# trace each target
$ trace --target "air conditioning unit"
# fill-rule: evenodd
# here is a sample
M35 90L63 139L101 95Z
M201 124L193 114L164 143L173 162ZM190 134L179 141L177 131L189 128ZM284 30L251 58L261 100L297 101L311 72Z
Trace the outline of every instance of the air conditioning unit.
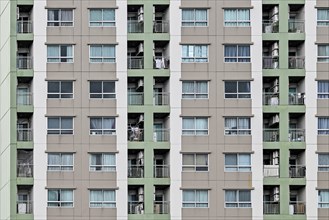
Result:
M271 117L269 122L270 126L274 124L279 123L279 115L277 114Z
M138 22L142 22L144 19L144 14L143 16L144 10L143 12L143 7L140 7L138 11Z
M278 202L279 200L279 187L274 187L273 190L273 201Z
M138 45L137 54L144 52L143 47L143 43L141 43Z
M144 84L143 79L139 79L137 83L136 91L137 90L138 90L144 86Z
M272 58L277 57L279 57L279 53L278 49L274 49L272 52Z

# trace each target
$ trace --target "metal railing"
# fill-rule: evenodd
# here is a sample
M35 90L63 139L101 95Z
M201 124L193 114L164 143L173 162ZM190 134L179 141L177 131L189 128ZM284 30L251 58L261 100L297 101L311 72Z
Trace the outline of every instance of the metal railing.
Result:
M279 165L264 165L263 168L263 173L264 177L278 177L279 175Z
M17 33L31 33L33 32L32 21L17 21Z
M168 129L154 129L153 137L153 141L156 142L168 142L170 139L170 130Z
M143 178L144 176L144 166L136 165L132 165L128 166L128 177L131 178Z
M305 129L289 129L289 141L292 142L305 142Z
M289 93L289 98L288 96L289 100L288 98L289 102L289 105L304 105L304 96L306 95L299 93Z
M279 202L269 201L265 201L263 205L263 214L280 214L280 204Z
M16 101L17 105L32 105L32 93L28 92L26 93L17 93Z
M154 165L154 178L169 178L170 176L170 172L169 165Z
M33 132L31 128L22 129L24 128L18 128L17 131L17 141L32 141L33 139Z
M33 164L24 163L21 163L17 164L17 177L33 177Z
M157 20L159 21L154 21L153 24L153 33L169 33L169 22L167 21L161 20Z
M128 105L143 105L144 103L144 93L142 92L128 92Z
M141 21L133 20L131 20L127 22L127 32L130 33L143 33L144 31L144 23Z
M279 59L278 57L264 56L263 57L263 69L278 69L279 67Z
M20 200L22 201L17 201L17 214L32 214L33 212L33 201L29 200Z
M169 93L165 92L155 92L154 95L154 105L158 106L165 105L169 105Z
M127 68L130 69L143 69L144 67L144 57L142 56L130 56L129 58L128 56L127 63L128 61L127 66Z
M17 59L17 69L32 69L33 65L31 64L33 64L32 57L28 56L18 56Z
M305 57L300 57L292 56L294 57L289 57L289 60L288 65L289 69L304 69L305 67Z
M304 215L306 212L306 207L304 202L298 201L290 201L289 204L289 214L294 215Z
M135 201L132 201L128 202L128 214L144 214L144 202Z
M152 213L157 214L169 214L169 202L167 201L154 201L154 212Z
M279 100L278 93L263 93L263 105L279 105Z
M263 20L263 33L278 33L279 31L279 21L265 20Z
M303 165L290 165L289 170L289 177L294 178L304 178L306 174L306 167Z
M288 20L288 32L291 33L304 33L304 30L305 24L304 20Z
M263 141L266 142L278 142L280 140L279 137L279 129L277 128L273 129L265 128L267 129L263 129Z
M153 68L156 69L168 69L169 67L170 61L169 63L169 58L166 57L156 56L153 59Z
M128 130L128 141L133 141L131 142L138 141L136 142L140 141L144 141L144 130L140 128L136 127L130 127Z

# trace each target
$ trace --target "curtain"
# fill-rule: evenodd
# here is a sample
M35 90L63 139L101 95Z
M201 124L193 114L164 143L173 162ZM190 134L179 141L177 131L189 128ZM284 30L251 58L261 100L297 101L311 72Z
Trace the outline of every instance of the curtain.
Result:
M115 10L113 9L103 9L103 21L115 21Z
M59 190L48 190L48 201L51 203L48 203L48 206L59 206L58 200L59 201L60 201L59 194Z
M250 10L248 9L238 9L237 15L237 19L238 21L237 26L250 26Z
M321 129L329 129L329 118L319 118L318 121L318 128Z
M182 122L183 130L183 134L194 134L195 125L194 123L194 119L192 118L183 118L183 124Z
M100 207L102 206L103 198L103 192L100 190L90 190L90 206L93 207Z
M51 46L53 45L48 45L47 48L47 54L48 62L59 62L60 53L59 51L59 47L57 45Z
M206 26L207 24L207 10L205 9L196 9L195 12L195 26Z
M115 62L115 47L111 45L103 45L102 48L102 54L103 62Z
M225 62L237 62L237 46L235 45L225 45L224 52Z
M238 118L238 129L250 129L250 119L248 118Z
M251 195L250 190L240 190L239 193L239 207L250 207L251 205Z
M105 204L104 202L103 207L113 207L111 208L115 207L115 202L116 200L115 195L115 191L111 190L107 190L103 191L104 200Z
M206 190L196 190L196 207L208 207L208 191Z
M70 24L73 20L73 10L69 9L70 10L63 10L62 8L61 13L61 21L68 22L70 22ZM64 25L62 24L64 27L65 25L64 23Z
M225 170L228 171L237 171L237 155L235 154L225 154Z
M225 118L225 129L237 129L237 119L235 118Z
M194 10L192 9L183 9L182 12L182 26L193 26L194 24L194 19L195 21L194 14Z
M319 204L320 202L319 207L322 208L329 208L329 190L320 190L319 193Z
M325 99L329 98L329 81L318 81L318 98L327 98Z
M196 82L196 98L208 98L208 82Z
M225 193L225 201L226 207L237 207L236 201L237 203L237 198L236 191L234 190L226 190Z
M329 154L319 154L318 157L318 165L329 166Z
M199 135L204 135L208 134L208 118L196 118L195 120L196 134Z
M239 154L239 171L251 171L251 158L250 154Z
M73 154L62 154L62 170L72 170L73 168Z
M58 20L58 10L48 10L48 21L53 21Z
M103 161L104 169L107 171L115 171L115 166L116 162L115 159L115 155L111 154L103 154Z
M225 98L237 98L237 82L235 81L226 81L225 84Z
M196 157L196 162L195 160L196 167L196 171L208 171L208 155L206 154L197 154L195 155Z
M73 200L73 190L61 190L61 196L60 194L61 198L61 201L64 202L71 202L72 204ZM69 204L68 206L70 206Z
M182 90L183 98L194 98L194 82L192 81L184 81L182 84Z
M90 61L93 62L102 62L102 46L100 45L93 45L91 46L90 47Z
M329 9L318 9L317 12L317 20L318 20L317 24L321 26L328 26L329 24Z
M102 129L102 118L91 118L90 121L90 129Z
M235 9L225 9L224 12L224 22L225 26L236 26L237 24L237 10Z
M183 190L183 207L195 207L195 191L193 190Z
M58 170L60 169L59 165L61 164L60 155L61 154L48 154L48 170Z
M238 48L238 62L250 62L250 48L249 44L248 46L243 46L239 45Z
M318 48L318 61L323 62L329 62L329 45L319 45Z

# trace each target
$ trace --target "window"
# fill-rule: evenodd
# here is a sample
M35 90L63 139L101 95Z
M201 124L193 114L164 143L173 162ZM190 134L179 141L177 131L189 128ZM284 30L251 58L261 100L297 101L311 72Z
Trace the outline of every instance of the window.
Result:
M224 61L227 62L250 62L250 45L224 45Z
M250 135L251 133L250 118L248 117L228 117L226 118L225 119L225 135Z
M48 171L72 171L73 169L73 153L48 153Z
M48 192L48 207L73 207L73 190L71 189L49 189Z
M90 45L90 62L93 63L114 63L116 58L115 57L115 46L113 45Z
M116 195L114 190L90 190L90 205L88 205L92 208L115 208L116 206Z
M225 207L228 208L237 208L235 207L243 208L247 208L251 207L251 191L249 190L225 190Z
M114 99L116 97L115 90L115 82L111 81L90 81L90 98L110 99Z
M182 26L207 26L208 24L208 13L207 9L182 9Z
M91 118L90 119L90 134L93 135L114 135L116 131L115 120L115 118L111 117L93 117Z
M48 45L47 48L47 62L52 63L72 63L73 61L73 46L71 45Z
M103 153L100 153L96 154L90 154L90 171L115 171L116 169L116 159L115 154Z
M318 57L317 61L320 62L329 62L329 45L318 45Z
M73 98L73 82L71 81L48 81L48 93L47 97L50 98L58 98L62 99L69 98Z
M251 98L251 93L250 82L248 81L225 81L225 98Z
M50 26L73 26L73 9L48 9L48 20L47 25Z
M321 99L328 99L329 97L329 81L318 81L318 98Z
M329 135L329 118L327 117L319 117L318 120L318 135Z
M182 45L182 62L185 63L191 63L204 62L208 62L208 45Z
M48 117L48 127L47 134L73 134L73 117Z
M183 125L182 134L185 135L208 135L208 118L206 117L184 117L183 120Z
M184 208L196 208L194 207L201 208L208 208L208 190L183 190L183 204L182 204Z
M208 82L206 81L183 81L182 84L182 98L185 99L207 99L208 97Z
M320 26L329 26L329 8L325 8L323 9L318 9L317 12L317 25Z
M240 172L250 172L251 170L251 155L249 154L225 154L225 171Z
M243 27L250 26L250 9L224 9L224 25L227 26L238 26Z
M115 26L115 10L113 9L90 9L89 20L89 25L92 27L102 27Z
M183 154L183 171L190 171L194 172L195 171L208 171L208 154Z
M329 190L319 190L318 193L318 207L321 208L329 208Z
M324 154L320 153L322 154L318 154L318 171L324 171L328 172L329 170L329 155L328 153Z

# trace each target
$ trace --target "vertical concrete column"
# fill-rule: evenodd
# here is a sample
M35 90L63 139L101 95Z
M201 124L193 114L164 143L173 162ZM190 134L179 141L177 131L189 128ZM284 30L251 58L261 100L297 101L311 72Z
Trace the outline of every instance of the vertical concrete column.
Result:
M144 55L144 68L147 69L153 69L153 41L152 37L153 33L153 6L152 1L145 1L144 8Z
M290 195L289 188L289 184L283 183L284 184L280 184L280 214L283 215L288 215L289 213L289 205Z

